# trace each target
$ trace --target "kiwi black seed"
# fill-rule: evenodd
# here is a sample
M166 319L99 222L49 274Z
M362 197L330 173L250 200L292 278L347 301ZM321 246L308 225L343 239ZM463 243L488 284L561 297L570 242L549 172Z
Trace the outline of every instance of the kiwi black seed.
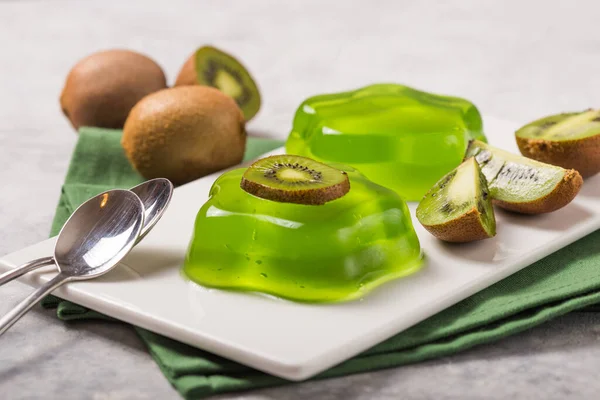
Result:
M521 153L526 157L565 168L577 170L584 178L597 174L600 170L600 110L590 109L582 112L557 114L539 119L528 124L516 131L516 139Z
M559 209L570 203L580 190L583 181L581 175L575 170L547 164L501 150L476 140L470 142L465 157L474 157L479 164L487 180L489 189L489 195L498 206L512 211L529 214L535 214L551 212Z
M261 103L260 93L256 83L248 71L237 59L223 51L211 46L205 46L198 49L185 63L176 79L175 86L190 85L198 84L217 88L234 99L244 114L246 121L252 119L259 110Z
M418 205L416 213L417 218L428 231L441 240L452 242L467 242L489 238L495 235L495 218L486 180L479 167L478 163L473 158L469 158L458 167L438 181Z
M453 210L453 208L451 204L449 203L445 203L440 209L441 212L445 214L450 214ZM444 187L445 186L440 186L440 189L443 189ZM435 196L433 196L435 193L431 193L434 198Z
M348 175L343 171L305 157L293 155L279 155L259 159L248 168L243 175L240 187L252 195L273 201L309 205L321 205L340 198L349 192L350 186Z

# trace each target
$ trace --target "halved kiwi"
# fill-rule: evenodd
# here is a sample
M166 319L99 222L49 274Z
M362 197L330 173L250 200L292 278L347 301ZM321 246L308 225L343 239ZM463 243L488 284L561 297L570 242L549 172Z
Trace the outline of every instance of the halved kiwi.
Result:
M350 189L350 183L346 172L308 158L294 155L278 155L264 158L257 161L248 168L243 175L240 188L251 194L266 199L274 201L310 205L320 205L344 196Z
M185 63L176 79L175 86L190 85L198 84L215 87L234 99L243 112L246 121L251 120L260 109L261 99L259 90L254 80L244 66L234 57L212 46L205 46L198 49Z
M577 170L584 178L600 173L600 110L590 109L582 112L558 114L536 120L522 127L515 133L517 143L522 154L527 157L543 162L563 167Z
M503 208L513 211L528 214L535 214L551 212L561 208L570 203L580 190L583 181L581 176L577 171L539 162L495 148L479 141L474 140L469 143L465 157L474 157L479 164L483 173L487 180L491 196L495 204Z
M421 224L431 233L439 239L450 242L467 242L489 238L496 235L496 224L493 208L486 181L477 162L473 158L469 158L460 165L437 182L424 197L417 207L416 215Z

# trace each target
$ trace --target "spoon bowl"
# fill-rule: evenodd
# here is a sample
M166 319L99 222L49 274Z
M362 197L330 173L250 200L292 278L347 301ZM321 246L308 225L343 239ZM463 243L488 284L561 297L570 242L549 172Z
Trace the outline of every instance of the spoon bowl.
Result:
M130 189L133 192L140 198L144 206L145 212L144 225L141 233L138 239L138 242L144 238L160 219L167 208L172 197L173 191L173 185L168 179L162 178L156 178L142 183Z
M125 190L113 190L101 194L85 202L77 209L65 224L59 233L55 247L54 258L61 274L72 276L78 279L88 279L99 275L116 266L115 260L120 260L129 252L134 245L143 227L144 215L144 208L140 199L132 192Z

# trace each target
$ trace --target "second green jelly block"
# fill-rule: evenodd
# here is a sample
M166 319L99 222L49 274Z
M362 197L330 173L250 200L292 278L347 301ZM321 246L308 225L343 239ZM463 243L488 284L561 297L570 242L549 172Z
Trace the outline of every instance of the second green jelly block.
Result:
M417 201L445 174L460 164L469 140L474 139L485 141L481 116L474 104L462 98L437 95L394 84L376 84L353 91L315 96L304 101L296 112L292 130L286 144L286 153L301 155L327 162L338 162L353 166L373 181L394 190L407 200Z

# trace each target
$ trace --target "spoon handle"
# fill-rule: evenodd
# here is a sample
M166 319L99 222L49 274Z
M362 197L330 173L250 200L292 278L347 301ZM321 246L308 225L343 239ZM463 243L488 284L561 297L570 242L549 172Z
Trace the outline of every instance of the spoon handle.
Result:
M0 286L13 280L28 272L32 271L40 267L48 265L54 264L54 260L53 257L44 257L31 261L0 275Z
M71 278L67 275L60 273L31 294L15 307L0 319L0 336L7 330L38 302L44 297L49 294L55 289L70 279Z

